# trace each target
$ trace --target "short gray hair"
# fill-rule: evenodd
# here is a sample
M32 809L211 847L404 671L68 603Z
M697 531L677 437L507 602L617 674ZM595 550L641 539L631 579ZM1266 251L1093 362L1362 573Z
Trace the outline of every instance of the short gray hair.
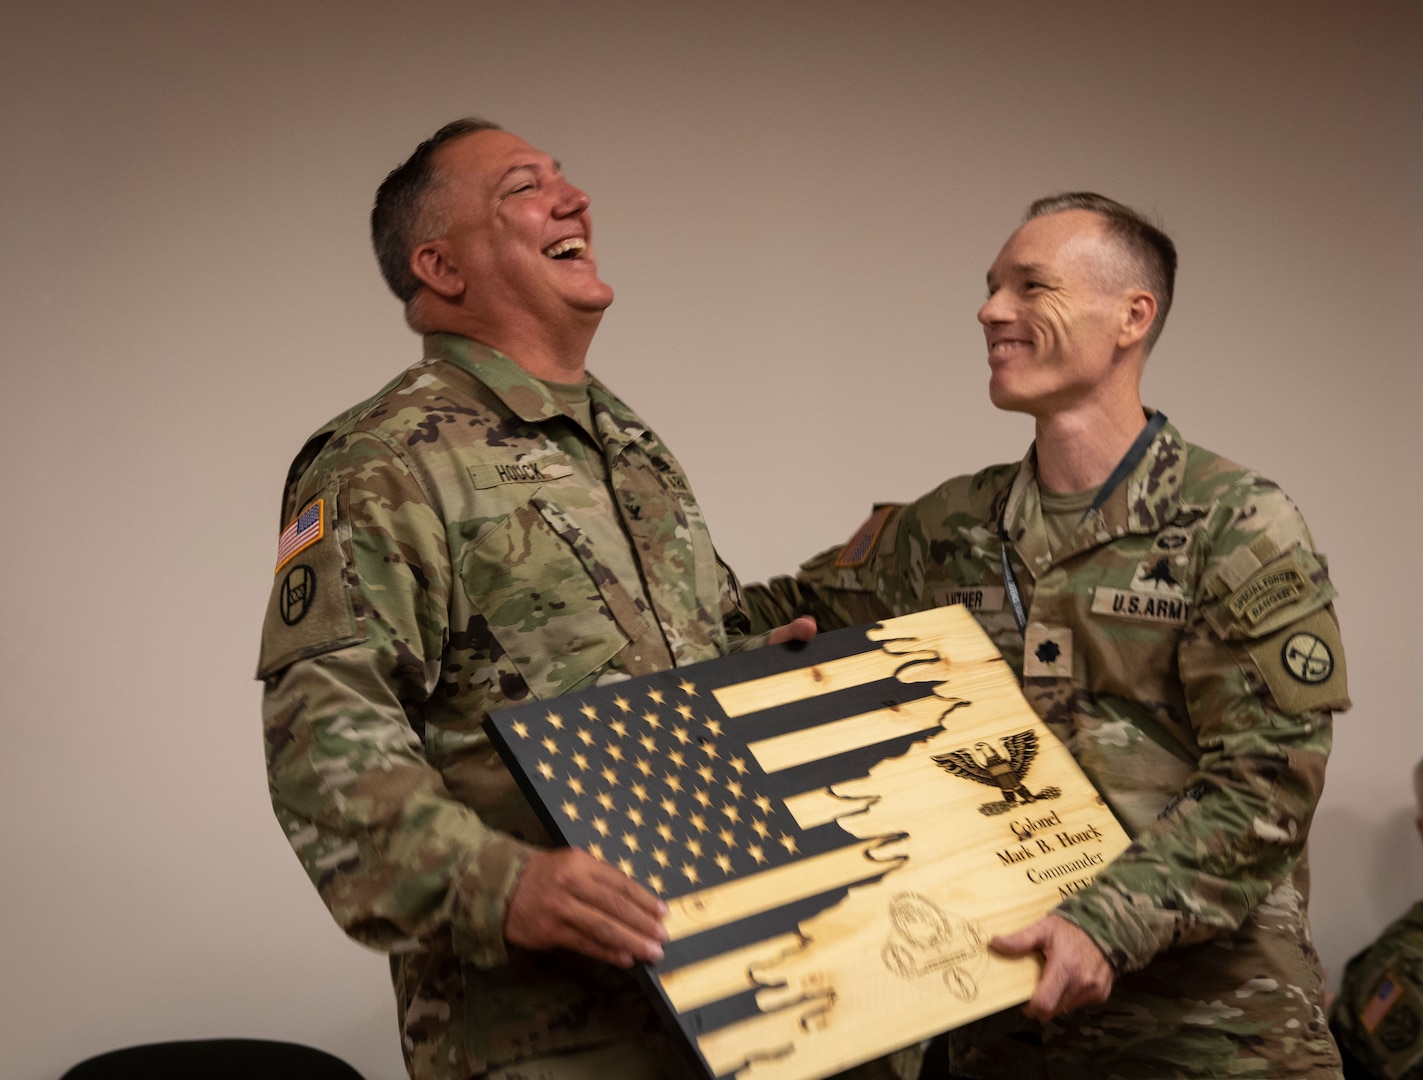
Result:
M1024 221L1072 210L1085 210L1099 215L1103 220L1106 232L1122 249L1139 278L1136 282L1152 293L1157 303L1156 315L1146 337L1146 349L1151 350L1160 335L1172 303L1177 265L1177 253L1174 243L1162 229L1139 212L1114 200L1093 192L1067 192L1041 198L1030 204Z
M390 172L378 188L371 215L372 242L382 275L393 293L408 306L422 285L410 269L410 255L416 246L438 235L441 227L430 211L430 195L441 185L443 178L434 161L436 151L443 145L455 139L484 130L503 130L498 124L473 117L466 117L445 124L435 134L418 145L407 160Z

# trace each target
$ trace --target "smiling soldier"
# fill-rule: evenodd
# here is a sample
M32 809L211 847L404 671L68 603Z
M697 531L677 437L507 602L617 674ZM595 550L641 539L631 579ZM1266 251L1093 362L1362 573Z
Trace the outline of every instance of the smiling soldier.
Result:
M991 402L1034 417L1036 437L1024 460L951 480L909 506L879 506L849 543L804 563L799 574L747 590L755 622L809 613L830 627L964 602L1020 677L1027 700L1067 746L1136 842L1083 889L1066 891L1055 913L993 944L1006 955L1044 954L1043 974L1022 1018L1006 1013L952 1034L954 1075L981 1078L1339 1077L1339 1060L1322 1014L1322 975L1308 930L1306 840L1332 741L1332 712L1349 706L1331 583L1298 510L1273 482L1182 439L1161 413L1144 410L1139 393L1144 366L1171 304L1177 256L1170 238L1129 208L1094 193L1071 193L1037 201L988 271L989 298L977 315L986 335Z
M273 594L263 631L260 662L269 779L276 816L338 924L357 940L390 952L404 1054L412 1078L687 1076L626 967L662 958L664 904L622 873L577 849L550 850L550 840L480 728L492 708L720 656L746 624L738 583L716 555L688 481L666 446L617 396L583 370L587 349L613 294L594 262L588 199L549 156L486 121L459 120L441 129L380 185L372 216L373 239L383 274L424 343L423 358L372 398L334 419L309 440L288 472ZM814 633L809 620L772 638Z

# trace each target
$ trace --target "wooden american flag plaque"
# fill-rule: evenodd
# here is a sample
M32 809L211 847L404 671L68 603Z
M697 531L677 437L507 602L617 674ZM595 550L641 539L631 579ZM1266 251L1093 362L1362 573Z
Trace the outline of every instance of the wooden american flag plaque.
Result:
M815 1080L1028 999L1039 975L1038 960L1004 960L986 947L990 936L1023 928L1082 886L1127 846L1128 838L1067 751L1022 697L1012 671L965 608L956 605L819 636L809 643L767 648L499 711L486 722L492 738L555 838L590 851L660 895L670 907L664 961L645 968L650 993L709 1077Z

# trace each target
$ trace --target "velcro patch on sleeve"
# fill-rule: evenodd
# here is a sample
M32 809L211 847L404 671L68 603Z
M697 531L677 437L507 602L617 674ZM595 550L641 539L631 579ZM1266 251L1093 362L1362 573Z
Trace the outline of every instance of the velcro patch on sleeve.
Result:
M1281 711L1292 716L1314 709L1344 710L1349 707L1346 664L1337 624L1329 611L1321 610L1266 637L1247 642L1246 647Z
M1239 581L1222 601L1204 610L1206 618L1221 637L1231 640L1264 638L1326 607L1338 594L1327 577L1319 558L1305 548L1297 547L1257 569Z
M292 541L292 548L278 567L264 621L257 675L261 679L280 671L294 661L359 642L366 637L358 622L346 574L347 560L335 530L336 490L333 486L325 495L309 504L282 535L307 533L304 539ZM314 509L319 514L319 527L303 521Z
M1227 606L1234 615L1252 627L1261 625L1273 613L1282 608L1312 599L1317 591L1316 587L1305 575L1297 560L1292 559L1272 564L1247 579L1226 601Z
M307 548L321 540L326 533L326 511L324 498L317 498L303 509L279 536L276 567L273 573L279 573L290 561Z
M1386 1017L1391 1009L1403 996L1402 983L1390 973L1386 973L1379 981L1369 1001L1359 1015L1362 1025L1372 1035Z
M897 504L886 504L876 508L841 550L834 563L837 568L852 568L864 565L872 554L888 520L897 508Z

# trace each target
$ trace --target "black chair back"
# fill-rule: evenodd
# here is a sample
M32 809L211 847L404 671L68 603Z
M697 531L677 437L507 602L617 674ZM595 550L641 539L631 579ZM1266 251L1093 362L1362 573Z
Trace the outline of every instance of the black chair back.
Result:
M256 1039L210 1039L156 1043L114 1050L89 1059L69 1069L60 1080L363 1080L360 1074L344 1061L323 1051L293 1043Z

